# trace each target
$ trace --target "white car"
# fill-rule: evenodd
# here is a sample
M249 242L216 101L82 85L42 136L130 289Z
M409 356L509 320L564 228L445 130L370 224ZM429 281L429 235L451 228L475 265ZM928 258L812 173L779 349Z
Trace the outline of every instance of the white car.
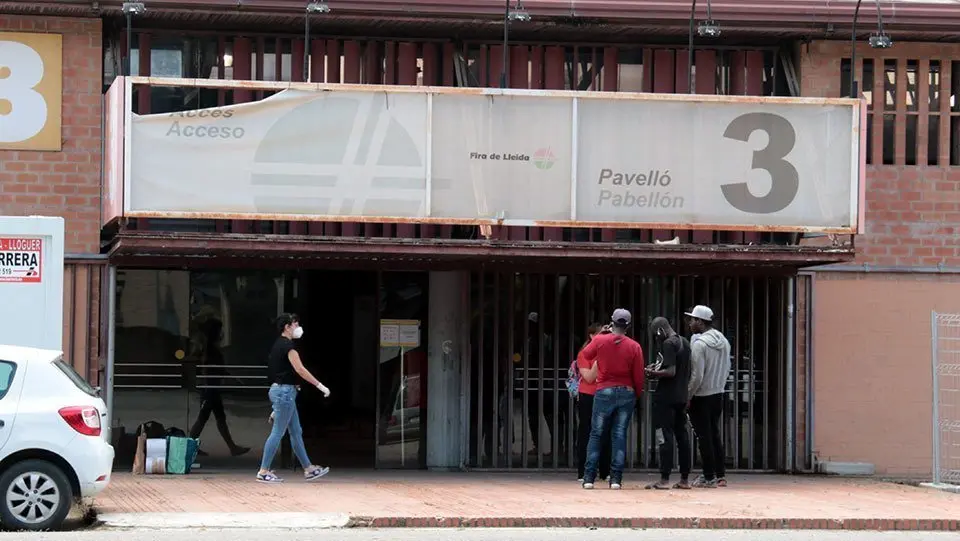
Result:
M71 366L64 362L61 352L34 348L0 345L0 523L7 528L22 530L43 530L59 528L76 501L95 495L104 489L110 480L114 451L102 429L107 414L105 405L97 390L89 385Z

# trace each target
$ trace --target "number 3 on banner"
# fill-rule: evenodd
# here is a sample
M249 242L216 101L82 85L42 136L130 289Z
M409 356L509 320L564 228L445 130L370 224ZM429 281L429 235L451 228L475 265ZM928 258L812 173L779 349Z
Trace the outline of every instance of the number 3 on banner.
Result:
M728 125L723 137L744 142L748 141L753 132L760 130L768 135L768 144L764 149L753 151L752 168L764 170L770 175L772 189L765 195L759 198L751 193L746 182L733 183L721 185L723 196L732 206L744 212L756 214L769 214L781 211L790 205L796 197L799 187L799 175L796 167L784 158L795 148L796 134L791 122L781 116L769 113L747 113L736 118Z
M37 135L47 123L47 105L43 96L34 89L43 79L44 65L41 56L32 48L20 43L8 41L0 41L0 143L17 143L25 141Z

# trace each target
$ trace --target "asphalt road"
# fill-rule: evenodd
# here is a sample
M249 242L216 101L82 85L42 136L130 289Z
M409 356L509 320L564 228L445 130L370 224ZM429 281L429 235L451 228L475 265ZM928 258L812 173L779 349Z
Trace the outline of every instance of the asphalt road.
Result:
M157 530L148 531L128 530L94 530L70 532L21 534L6 533L1 537L6 541L171 541L262 541L267 538L276 541L553 541L706 541L943 541L958 539L957 533L783 531L651 530L608 529L604 530L564 529L466 529L460 530L446 528L433 530L409 529L374 530L370 529L344 529L298 531L284 530Z

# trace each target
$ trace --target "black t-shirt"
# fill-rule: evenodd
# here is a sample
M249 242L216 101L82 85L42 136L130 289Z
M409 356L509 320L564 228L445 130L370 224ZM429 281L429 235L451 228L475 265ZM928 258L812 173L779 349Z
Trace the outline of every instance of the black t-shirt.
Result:
M676 334L662 342L658 356L658 360L662 357L661 371L673 366L677 367L674 377L662 377L658 380L653 399L661 403L674 404L686 403L688 399L687 395L691 369L691 346L687 339Z
M222 385L222 380L223 370L222 366L225 365L224 357L218 346L212 344L207 346L203 361L205 365L203 372L207 376L201 384L209 386L217 387Z
M268 375L271 384L276 383L286 385L295 385L298 383L297 376L289 360L288 354L294 347L293 341L281 335L275 342L268 355Z

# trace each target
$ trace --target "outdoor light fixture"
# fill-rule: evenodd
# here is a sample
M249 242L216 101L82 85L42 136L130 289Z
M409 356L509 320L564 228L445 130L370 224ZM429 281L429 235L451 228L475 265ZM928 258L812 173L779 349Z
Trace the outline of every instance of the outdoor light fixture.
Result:
M509 57L508 52L509 30L509 25L511 21L525 22L529 22L532 18L524 8L521 0L517 0L515 8L511 11L510 4L510 0L505 0L504 25L503 50L502 69L500 79L500 88L506 88Z
M142 2L124 2L122 5L122 11L126 19L126 60L124 70L126 77L131 75L132 36L132 18L136 15L141 15L146 11L145 6Z
M700 22L697 29L698 36L712 38L716 38L720 36L721 30L718 24L712 19Z
M327 4L325 0L313 0L307 4L306 9L307 13L312 14L320 13L322 14L330 12L330 8Z
M872 34L869 39L869 44L871 48L882 49L890 48L893 44L892 39L888 35L884 34Z
M518 0L516 7L512 10L508 10L508 19L511 21L528 22L532 19L529 14L525 9L522 4L521 0Z
M310 82L309 64L310 52L310 17L314 14L325 14L330 12L330 8L327 4L325 0L310 0L306 6L304 44L303 66L302 68L303 74L302 78L304 82Z
M145 11L145 5L141 2L124 2L122 5L122 12L127 15L142 15Z
M692 0L689 22L688 49L688 93L694 94L693 83L694 43L694 37L697 0ZM698 35L702 37L715 38L719 37L721 33L721 29L718 23L712 17L712 11L711 0L707 0L707 19L696 26L696 31Z
M849 77L850 83L850 93L849 97L856 99L859 93L856 78L856 56L857 34L856 30L860 7L863 0L858 0L856 5L852 24L851 41L851 54L850 73ZM892 47L893 43L892 39L885 32L883 28L882 12L880 7L879 0L875 0L877 16L878 31L870 36L869 41L870 48L881 49L886 49Z

